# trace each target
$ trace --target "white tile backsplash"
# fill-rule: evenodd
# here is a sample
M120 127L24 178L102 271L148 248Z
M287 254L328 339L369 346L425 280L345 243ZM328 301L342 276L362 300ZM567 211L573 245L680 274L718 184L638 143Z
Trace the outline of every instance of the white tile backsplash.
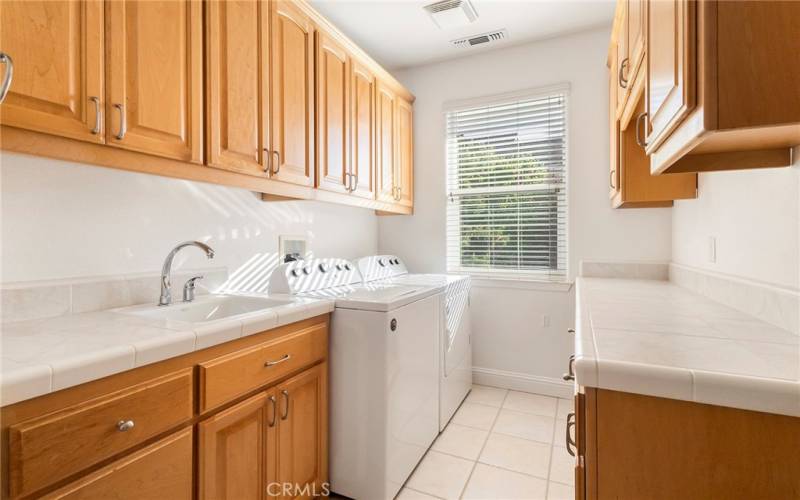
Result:
M52 281L22 282L3 285L0 289L2 304L0 311L0 322L9 323L54 317L149 303L157 303L160 293L160 273L147 273L145 274L111 276ZM219 290L227 280L228 273L225 267L195 272L186 269L172 274L172 295L174 301L181 301L183 284L191 277L199 275L205 276L197 285L196 295L200 295Z

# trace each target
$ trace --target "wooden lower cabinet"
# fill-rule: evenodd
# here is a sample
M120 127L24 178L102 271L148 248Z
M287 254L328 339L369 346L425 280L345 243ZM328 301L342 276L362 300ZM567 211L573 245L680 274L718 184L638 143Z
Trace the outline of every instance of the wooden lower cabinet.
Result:
M0 408L0 500L26 498L212 499L309 498L328 494L328 383L327 344L330 315L324 314L77 386ZM264 374L256 377L251 367L257 366Z
M307 498L323 493L327 477L327 362L307 370L277 386L254 396L198 424L199 444L199 499Z
M586 388L576 401L577 422L582 423L577 434L579 454L576 459L576 499L655 500L764 499L798 499L800 493L800 418L601 389Z
M49 499L68 499L73 500L86 499L111 498L122 500L168 499L175 500L192 498L193 484L193 474L192 457L193 450L192 429L187 428L117 461L43 497Z

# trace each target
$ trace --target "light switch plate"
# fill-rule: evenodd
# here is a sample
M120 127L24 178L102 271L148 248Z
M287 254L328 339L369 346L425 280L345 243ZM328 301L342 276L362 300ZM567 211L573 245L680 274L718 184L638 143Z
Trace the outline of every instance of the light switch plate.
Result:
M714 236L710 236L708 242L708 260L711 264L716 262L716 239Z

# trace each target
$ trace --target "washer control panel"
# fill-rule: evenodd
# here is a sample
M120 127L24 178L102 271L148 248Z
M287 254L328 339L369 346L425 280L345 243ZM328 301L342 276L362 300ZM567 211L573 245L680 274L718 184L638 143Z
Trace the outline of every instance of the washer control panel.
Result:
M365 282L407 274L407 268L400 258L394 255L376 255L362 258L357 261L358 268Z
M337 286L357 284L362 282L362 278L355 264L345 259L331 258L321 258L317 259L299 260L282 264L275 270L270 278L269 287L269 293L293 294L314 291Z

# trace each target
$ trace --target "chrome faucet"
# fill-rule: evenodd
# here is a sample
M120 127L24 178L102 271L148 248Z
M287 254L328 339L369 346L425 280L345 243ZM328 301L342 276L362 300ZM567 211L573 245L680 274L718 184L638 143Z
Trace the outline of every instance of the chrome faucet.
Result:
M171 270L172 262L176 254L182 249L189 246L195 246L203 249L210 260L214 257L214 251L207 245L198 241L186 241L173 248L167 256L163 265L161 277L161 291L158 306L164 306L172 304L171 287Z

